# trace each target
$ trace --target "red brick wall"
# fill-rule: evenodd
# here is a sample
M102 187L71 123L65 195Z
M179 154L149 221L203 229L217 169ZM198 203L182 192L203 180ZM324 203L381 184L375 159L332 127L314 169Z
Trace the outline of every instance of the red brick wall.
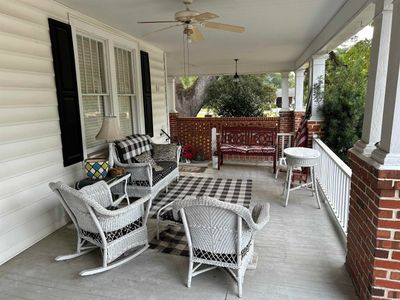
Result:
M400 171L379 170L360 158L350 151L349 156L350 166L352 170L352 180L350 198L349 225L348 229L346 266L361 299L400 299L400 176Z
M243 117L221 118L181 118L176 114L170 114L170 129L171 137L173 142L179 142L183 145L191 144L195 149L195 150L204 153L205 159L211 159L212 154L211 151L211 129L215 127L219 133L223 126L246 127L256 127L279 128L279 117ZM240 159L253 159L249 157L235 157L237 156L229 158Z
M312 121L308 120L307 122L308 138L308 147L312 147L312 139L314 135L317 135L321 137L323 135L322 126L321 127L322 123L321 121Z
M294 112L292 111L280 111L279 116L280 121L279 124L279 132L282 133L289 133L294 132Z

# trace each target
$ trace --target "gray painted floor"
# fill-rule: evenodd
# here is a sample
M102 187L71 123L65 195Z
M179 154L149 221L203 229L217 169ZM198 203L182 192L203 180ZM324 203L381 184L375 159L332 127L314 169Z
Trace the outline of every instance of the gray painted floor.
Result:
M250 178L254 179L252 201L271 202L271 221L256 238L256 251L258 255L258 262L256 270L247 270L243 288L243 299L357 299L354 289L344 266L345 250L324 205L321 210L317 209L315 199L306 191L297 191L293 193L287 208L283 208L281 195L284 173L278 181L274 179L270 169L261 164L257 166L231 165L226 164L218 171L207 169L205 173L191 175L198 176L217 176L227 178ZM0 299L208 299L238 299L236 287L233 280L223 270L216 270L200 275L193 279L191 289L185 288L188 258L159 253L154 250L148 250L137 258L118 268L102 274L84 278L77 276L80 270L98 266L101 262L100 253L94 252L68 262L56 262L52 259L57 255L73 252L75 244L75 234L70 225L59 230L0 267ZM150 234L154 234L154 224L150 224Z

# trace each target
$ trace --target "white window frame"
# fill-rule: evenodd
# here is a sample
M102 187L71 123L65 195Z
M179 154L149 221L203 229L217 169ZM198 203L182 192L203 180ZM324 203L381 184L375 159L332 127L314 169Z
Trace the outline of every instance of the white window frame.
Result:
M135 116L132 115L133 129L137 132L144 132L144 127L142 85L141 78L141 69L138 63L140 60L140 53L139 44L137 40L125 34L101 24L94 24L86 20L79 16L70 15L70 23L72 32L76 71L77 77L81 122L84 158L92 154L103 151L107 149L107 143L94 147L88 148L86 142L83 112L82 93L79 68L79 64L77 46L77 34L103 42L104 50L105 78L108 96L105 102L105 115L116 115L119 123L119 109L114 49L116 47L128 50L132 53L132 64L133 86L135 93L135 100L133 104Z

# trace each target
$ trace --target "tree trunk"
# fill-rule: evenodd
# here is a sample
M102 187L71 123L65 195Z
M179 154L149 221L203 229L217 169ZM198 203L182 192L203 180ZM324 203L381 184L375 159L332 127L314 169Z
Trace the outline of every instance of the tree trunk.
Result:
M176 85L176 108L180 116L185 117L195 117L201 109L203 105L205 96L205 92L208 85L213 78L213 76L200 76L191 87L185 90L179 80L177 80Z

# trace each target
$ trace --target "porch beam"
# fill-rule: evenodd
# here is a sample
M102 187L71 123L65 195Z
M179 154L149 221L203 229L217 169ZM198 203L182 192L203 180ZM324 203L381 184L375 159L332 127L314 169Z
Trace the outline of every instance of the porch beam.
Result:
M304 110L304 75L305 69L301 68L296 71L295 76L296 83L295 84L295 111L298 112L303 112Z
M361 139L355 144L354 149L366 156L370 156L372 152L375 148L375 144L380 141L381 135L382 124L386 85L388 66L391 29L392 23L392 8L393 10L392 0L376 0L375 10L374 31L372 42L367 93L362 133Z
M301 67L305 63L314 55L320 53L326 45L330 44L333 39L348 26L351 25L352 21L364 12L365 8L371 3L371 0L347 0L341 8L331 19L327 24L319 33L310 44L306 49L295 62L295 68L297 69ZM362 16L360 21L364 24L369 24L370 21L372 21L373 15L368 13L364 16ZM339 44L346 39L342 39L344 40L338 41ZM338 44L336 45L331 45L334 49Z
M281 93L282 102L281 106L282 110L289 110L289 74L288 72L284 72L282 73L281 74L281 87L282 95Z
M400 0L393 0L393 11L389 58L385 97L383 112L384 117L382 123L381 140L377 147L372 153L372 158L386 167L389 166L399 168L400 166Z

